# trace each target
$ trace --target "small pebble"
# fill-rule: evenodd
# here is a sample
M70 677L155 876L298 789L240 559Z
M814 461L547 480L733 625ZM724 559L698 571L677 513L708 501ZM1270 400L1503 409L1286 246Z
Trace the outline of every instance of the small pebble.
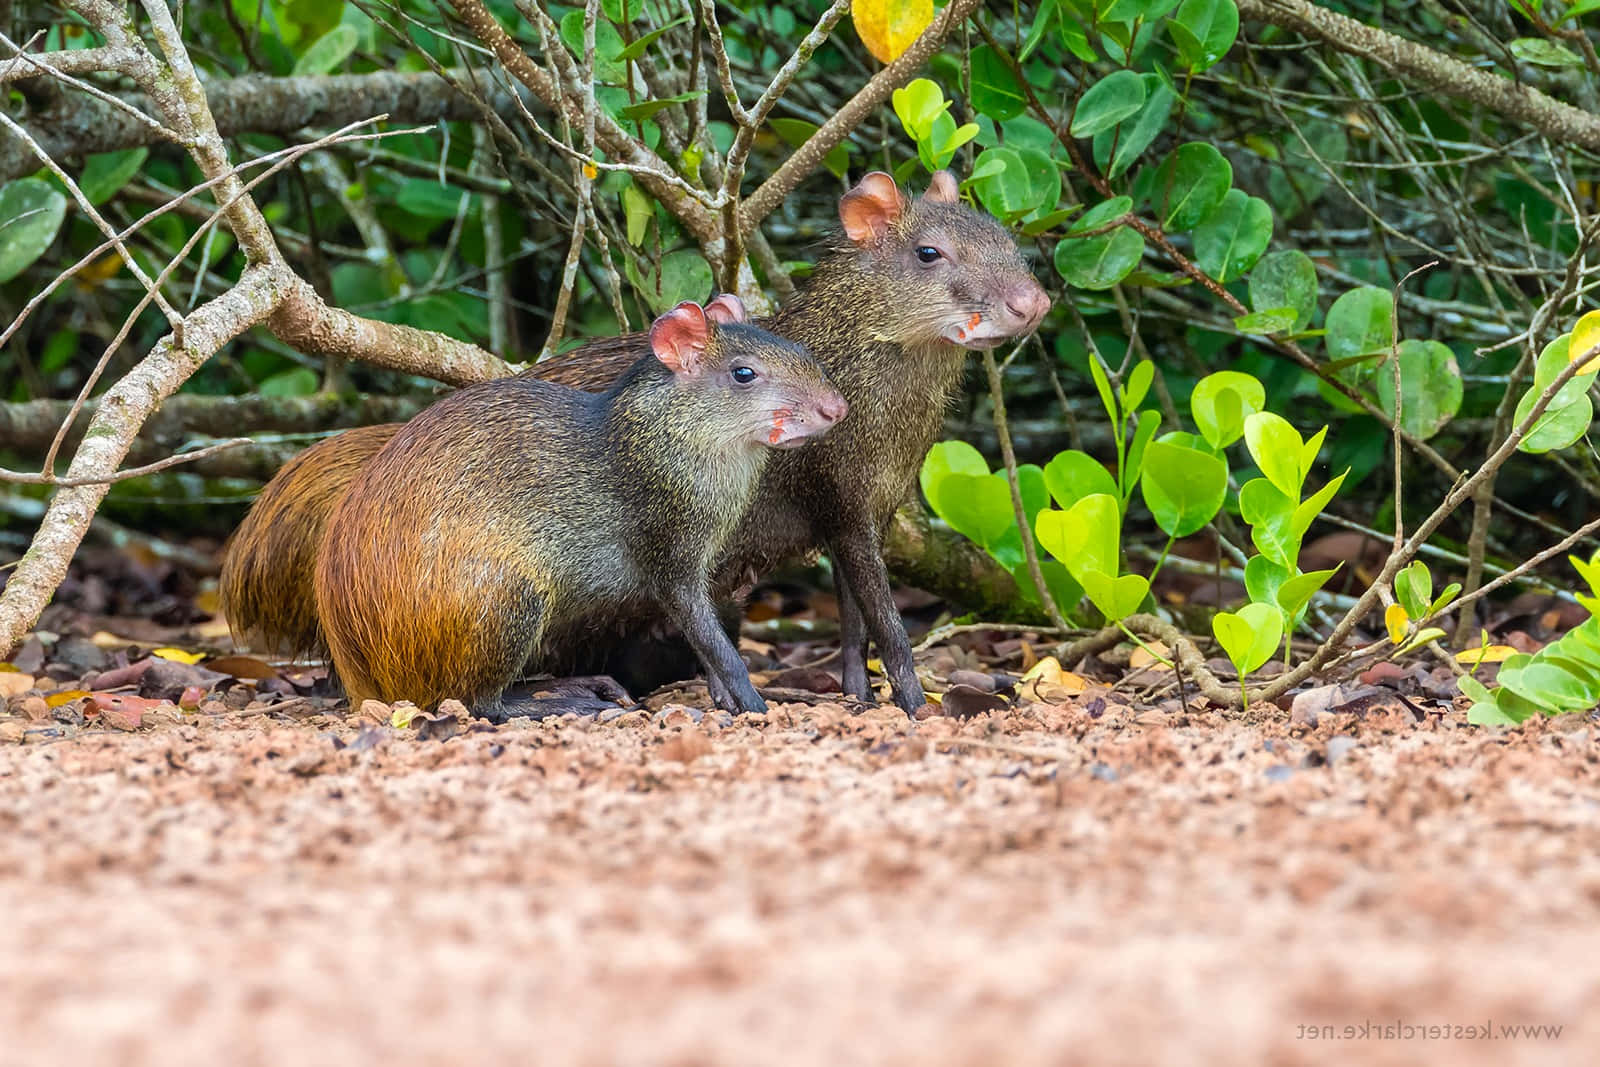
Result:
M1096 780L1113 783L1119 780L1119 775L1113 768L1102 762L1095 762L1090 769L1090 776Z
M1292 777L1295 772L1294 768L1284 764L1279 764L1268 768L1265 772L1265 776L1269 782L1278 782L1285 781Z

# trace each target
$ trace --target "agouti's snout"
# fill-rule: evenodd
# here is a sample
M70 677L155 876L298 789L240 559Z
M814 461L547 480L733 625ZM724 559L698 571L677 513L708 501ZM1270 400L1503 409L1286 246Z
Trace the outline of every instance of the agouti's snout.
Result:
M1014 287L1004 294L1003 300L1007 310L1023 325L1016 331L1019 335L1028 333L1036 328L1050 309L1051 301L1043 289L1037 282L1030 278Z

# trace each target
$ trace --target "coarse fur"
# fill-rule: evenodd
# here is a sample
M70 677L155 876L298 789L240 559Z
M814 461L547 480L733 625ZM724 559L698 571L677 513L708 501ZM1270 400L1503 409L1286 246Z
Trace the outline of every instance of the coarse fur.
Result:
M676 373L652 355L635 360L608 392L595 394L526 377L469 386L433 405L401 429L349 484L328 522L315 576L316 605L339 677L352 701L409 699L425 707L452 696L489 717L501 716L500 695L525 670L566 673L615 619L679 613L693 599L712 609L706 591L708 571L747 505L780 425L799 435L819 432L842 414L843 404L804 348L744 324L716 326L704 351L704 373ZM738 363L762 368L762 382L748 389L732 386L724 370Z
M991 346L1034 330L1050 304L1009 235L994 219L960 203L954 177L940 171L925 196L907 201L886 174L869 174L840 201L843 230L798 297L764 325L809 347L851 406L851 416L820 441L774 457L715 571L715 585L723 593L784 561L820 549L830 550L839 577L845 689L867 697L863 644L868 634L878 643L899 704L910 712L923 701L904 630L894 610L881 557L881 538L894 511L909 496L925 453L938 437L946 409L961 379L966 348ZM530 375L590 390L607 387L645 348L642 334L591 344L528 369ZM319 498L326 509L342 490L343 463L325 470L302 467L292 477L316 480L316 491L299 492L296 522L314 543ZM270 631L279 625L263 599L260 615L231 618L238 625ZM263 542L240 529L238 551L259 557ZM938 252L932 263L924 262L919 248ZM354 454L368 443L358 439L349 446Z

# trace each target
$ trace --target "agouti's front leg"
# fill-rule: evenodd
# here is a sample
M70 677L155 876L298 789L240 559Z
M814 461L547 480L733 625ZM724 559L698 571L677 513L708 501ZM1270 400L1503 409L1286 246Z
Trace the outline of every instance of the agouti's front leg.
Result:
M704 587L700 585L694 589L672 591L663 597L665 607L698 655L708 675L708 686L715 702L722 705L716 682L720 683L722 692L731 698L732 710L748 713L761 713L767 711L767 705L752 683L747 669L734 644L722 627L714 605Z
M849 586L843 567L835 560L833 569L840 628L840 656L842 687L845 694L861 701L875 702L875 697L871 689L866 669L867 645L865 622L859 602Z

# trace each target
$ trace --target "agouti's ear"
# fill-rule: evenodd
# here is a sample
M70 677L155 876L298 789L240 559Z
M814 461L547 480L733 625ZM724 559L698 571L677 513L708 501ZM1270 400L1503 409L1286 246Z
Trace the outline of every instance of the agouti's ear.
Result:
M960 197L959 185L954 175L949 170L939 170L933 174L929 187L925 195L925 199L937 202L952 204L957 203Z
M748 322L746 309L740 298L732 294L721 294L710 301L704 308L705 314L717 323L742 322Z
M839 209L841 221L848 238L858 246L867 247L877 244L900 216L904 207L904 202L891 176L883 172L870 172L841 198Z
M686 301L656 319L650 328L649 339L654 354L661 363L676 374L695 375L702 368L710 335L710 328L706 314L698 304Z

